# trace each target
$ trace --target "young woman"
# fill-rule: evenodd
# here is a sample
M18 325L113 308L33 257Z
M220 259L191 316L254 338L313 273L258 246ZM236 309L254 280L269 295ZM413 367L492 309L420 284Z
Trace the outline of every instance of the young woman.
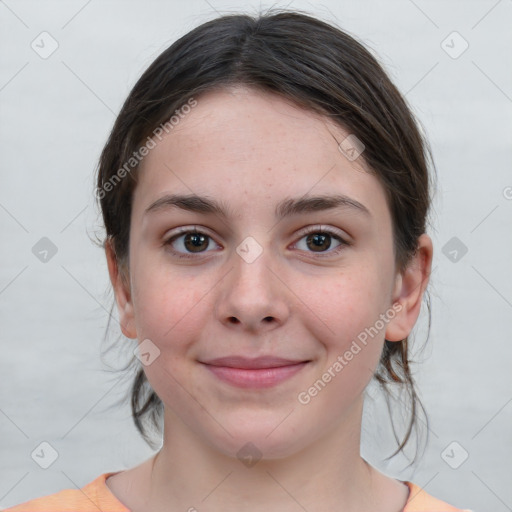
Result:
M425 230L431 193L427 146L406 103L373 56L352 37L337 28L302 13L285 11L253 17L238 15L224 16L197 27L162 53L137 82L123 106L100 159L97 188L107 235L104 245L123 335L137 341L139 368L131 394L135 424L146 438L149 424L162 425L162 446L154 456L133 469L105 473L79 490L67 490L13 507L12 512L45 510L60 511L244 511L457 512L457 508L430 495L413 482L397 480L380 472L359 455L364 393L371 380L407 389L413 401L410 428L398 451L408 442L419 405L409 367L408 337L417 320L431 269L433 246Z

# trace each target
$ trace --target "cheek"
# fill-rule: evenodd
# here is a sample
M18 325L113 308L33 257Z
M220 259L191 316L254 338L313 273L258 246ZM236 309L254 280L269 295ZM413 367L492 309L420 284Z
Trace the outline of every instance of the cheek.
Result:
M383 288L378 286L378 279L373 268L366 266L363 270L351 271L336 277L329 277L321 287L317 287L315 292L311 293L311 283L304 283L304 288L309 285L310 291L306 296L311 309L317 313L317 318L321 319L331 338L338 339L345 339L350 335L356 335L365 328L375 323L385 304L385 296Z
M310 309L310 329L314 334L315 338L322 341L326 354L326 366L330 366L341 356L344 360L343 374L350 374L356 381L361 378L368 379L378 362L384 342L385 330L383 322L379 320L386 307L386 284L380 286L375 267L369 265L356 272L349 274L338 275L335 279L331 279L313 293L309 292L307 303Z
M180 340L186 340L194 330L201 329L200 313L208 291L205 286L199 286L194 277L186 277L168 272L158 272L149 269L137 274L133 281L134 285L134 293L133 298L137 330L140 340L148 338L163 349L168 350L178 350L180 346Z
M309 323L313 336L323 344L324 357L320 359L317 373L297 397L299 403L306 406L313 416L321 416L330 421L337 421L362 393L371 380L379 361L383 346L385 329L375 331L374 327L381 313L382 297L379 290L369 284L376 282L370 271L356 276L339 280L326 291L312 295L308 305L317 315L309 314Z
M162 400L178 410L187 410L186 404L190 401L190 393L194 394L193 383L190 374L193 366L186 361L193 356L193 341L199 339L204 333L205 312L213 307L208 301L207 286L199 286L194 280L169 274L168 272L140 272L134 282L135 319L139 342L148 339L159 349L158 356L148 365L144 366L144 371L151 386Z

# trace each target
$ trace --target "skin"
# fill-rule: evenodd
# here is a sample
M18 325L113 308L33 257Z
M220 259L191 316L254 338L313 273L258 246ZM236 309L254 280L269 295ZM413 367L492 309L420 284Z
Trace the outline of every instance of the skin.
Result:
M239 87L200 96L197 105L143 160L132 206L128 267L119 266L110 244L105 247L123 334L140 342L148 338L161 352L144 370L152 387L166 405L162 450L139 466L108 478L107 486L131 510L197 510L215 512L281 510L368 512L403 510L409 489L402 483L379 472L359 455L364 392L377 366L385 338L397 342L409 335L418 317L431 268L433 249L429 235L419 237L417 255L403 274L396 271L394 259L391 218L384 191L377 178L368 173L362 156L350 162L337 147L349 133L323 117L299 108L278 97ZM297 375L273 387L258 390L237 388L219 380L198 361L234 354L252 357L270 355L311 361ZM370 216L349 208L294 215L277 221L273 207L283 199L340 192L367 206ZM309 389L365 329L396 304L402 308L306 406L297 400L298 394ZM173 208L145 214L145 208L166 193L198 194L221 201L230 208L228 218ZM334 254L340 243L334 236L316 250L300 230L321 225L350 243ZM203 252L191 252L183 234L170 245L164 245L180 227L196 228L210 237L200 247ZM236 249L248 235L257 241L263 253L250 264L237 253ZM238 460L237 453L249 440L262 454L262 459L249 468ZM194 256L180 260L170 249Z

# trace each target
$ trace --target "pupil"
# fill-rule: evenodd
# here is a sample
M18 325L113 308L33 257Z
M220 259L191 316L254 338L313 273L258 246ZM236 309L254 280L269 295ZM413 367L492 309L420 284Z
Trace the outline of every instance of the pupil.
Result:
M310 248L322 248L322 243L325 243L326 239L331 235L320 234L316 234L309 238L314 240L314 243L312 247L310 245ZM323 248L329 248L330 244L330 243L325 247Z
M202 243L203 245L206 239L207 238L203 235L198 233L194 233L190 234L190 233L186 235L185 244L189 249L192 248L192 250L199 248L200 249ZM192 242L192 246L190 248L189 246L189 242ZM194 251L197 252L199 251Z

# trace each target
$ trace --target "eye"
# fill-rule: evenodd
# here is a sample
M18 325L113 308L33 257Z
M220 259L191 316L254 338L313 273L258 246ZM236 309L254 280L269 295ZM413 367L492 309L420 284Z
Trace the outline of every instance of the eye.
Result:
M329 229L325 229L321 226L310 228L306 231L302 233L303 235L300 241L295 246L299 246L301 240L305 239L305 248L300 249L308 252L319 253L314 255L314 257L325 257L335 255L336 255L343 250L344 246L348 246L351 244L340 236L337 231ZM334 250L329 250L332 245L332 239L336 239L339 243ZM327 253L326 256L322 253Z
M338 234L338 232L332 229L325 229L321 226L316 226L303 231L301 239L295 245L302 251L316 253L314 257L322 258L336 255L343 250L344 246L352 245ZM208 251L211 246L213 241L212 237L196 228L192 229L188 228L180 228L178 233L173 235L162 244L165 246L169 246L172 253L179 258L193 258ZM333 250L329 250L332 245L332 239L338 240L338 244ZM304 247L298 247L304 238L306 243Z
M205 252L211 246L210 242L214 240L208 235L196 229L181 228L178 233L172 236L162 244L170 247L171 252L179 258L193 258L195 254L200 254Z

